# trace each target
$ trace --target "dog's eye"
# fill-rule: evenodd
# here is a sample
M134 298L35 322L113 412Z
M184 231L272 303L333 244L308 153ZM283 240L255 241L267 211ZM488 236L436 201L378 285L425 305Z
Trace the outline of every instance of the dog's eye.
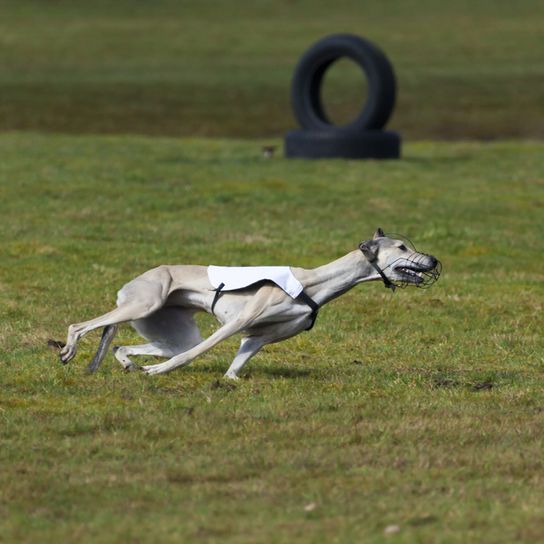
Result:
M403 244L402 243L399 247L400 250L405 251L407 250L407 247Z

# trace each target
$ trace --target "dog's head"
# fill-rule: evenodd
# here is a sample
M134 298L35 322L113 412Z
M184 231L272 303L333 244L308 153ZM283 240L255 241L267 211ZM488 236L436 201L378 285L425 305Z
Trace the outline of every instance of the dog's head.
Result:
M429 287L438 280L441 273L442 266L439 260L434 256L417 251L411 242L407 240L386 236L382 230L378 228L372 239L361 243L359 247L369 262L379 269L391 284L398 287L414 286L424 288Z

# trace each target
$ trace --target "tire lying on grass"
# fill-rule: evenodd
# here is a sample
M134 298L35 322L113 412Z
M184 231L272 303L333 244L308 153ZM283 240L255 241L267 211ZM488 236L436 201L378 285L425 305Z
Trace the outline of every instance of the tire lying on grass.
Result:
M394 108L396 96L396 81L392 66L383 52L368 40L349 34L338 34L324 38L312 46L301 58L295 70L291 88L291 100L294 114L302 129L288 132L285 139L285 156L290 157L313 158L325 157L366 158L398 158L400 154L400 137L397 133L381 131L389 119ZM334 62L343 57L349 58L358 64L365 73L368 81L368 98L364 106L354 120L341 126L334 125L327 116L322 103L321 90L322 81L327 70Z

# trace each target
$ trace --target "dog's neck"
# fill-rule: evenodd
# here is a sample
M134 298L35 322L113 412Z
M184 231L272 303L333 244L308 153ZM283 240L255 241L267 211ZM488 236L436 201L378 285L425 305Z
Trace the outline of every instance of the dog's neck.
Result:
M359 283L367 281L372 281L381 279L379 275L364 256L360 250L354 250L348 254L332 262L314 269L306 270L298 269L296 274L304 286L306 292L320 307L332 300L340 296Z

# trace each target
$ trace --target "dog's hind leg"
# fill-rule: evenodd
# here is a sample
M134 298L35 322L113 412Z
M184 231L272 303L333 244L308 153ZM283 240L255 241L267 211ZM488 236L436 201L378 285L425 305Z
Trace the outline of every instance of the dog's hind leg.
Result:
M158 273L155 281L136 279L122 288L118 295L118 307L110 312L91 320L69 326L66 344L60 353L61 362L65 364L75 356L77 348L77 343L80 338L92 330L142 318L148 316L162 307L166 299L171 279L170 277L164 278Z

